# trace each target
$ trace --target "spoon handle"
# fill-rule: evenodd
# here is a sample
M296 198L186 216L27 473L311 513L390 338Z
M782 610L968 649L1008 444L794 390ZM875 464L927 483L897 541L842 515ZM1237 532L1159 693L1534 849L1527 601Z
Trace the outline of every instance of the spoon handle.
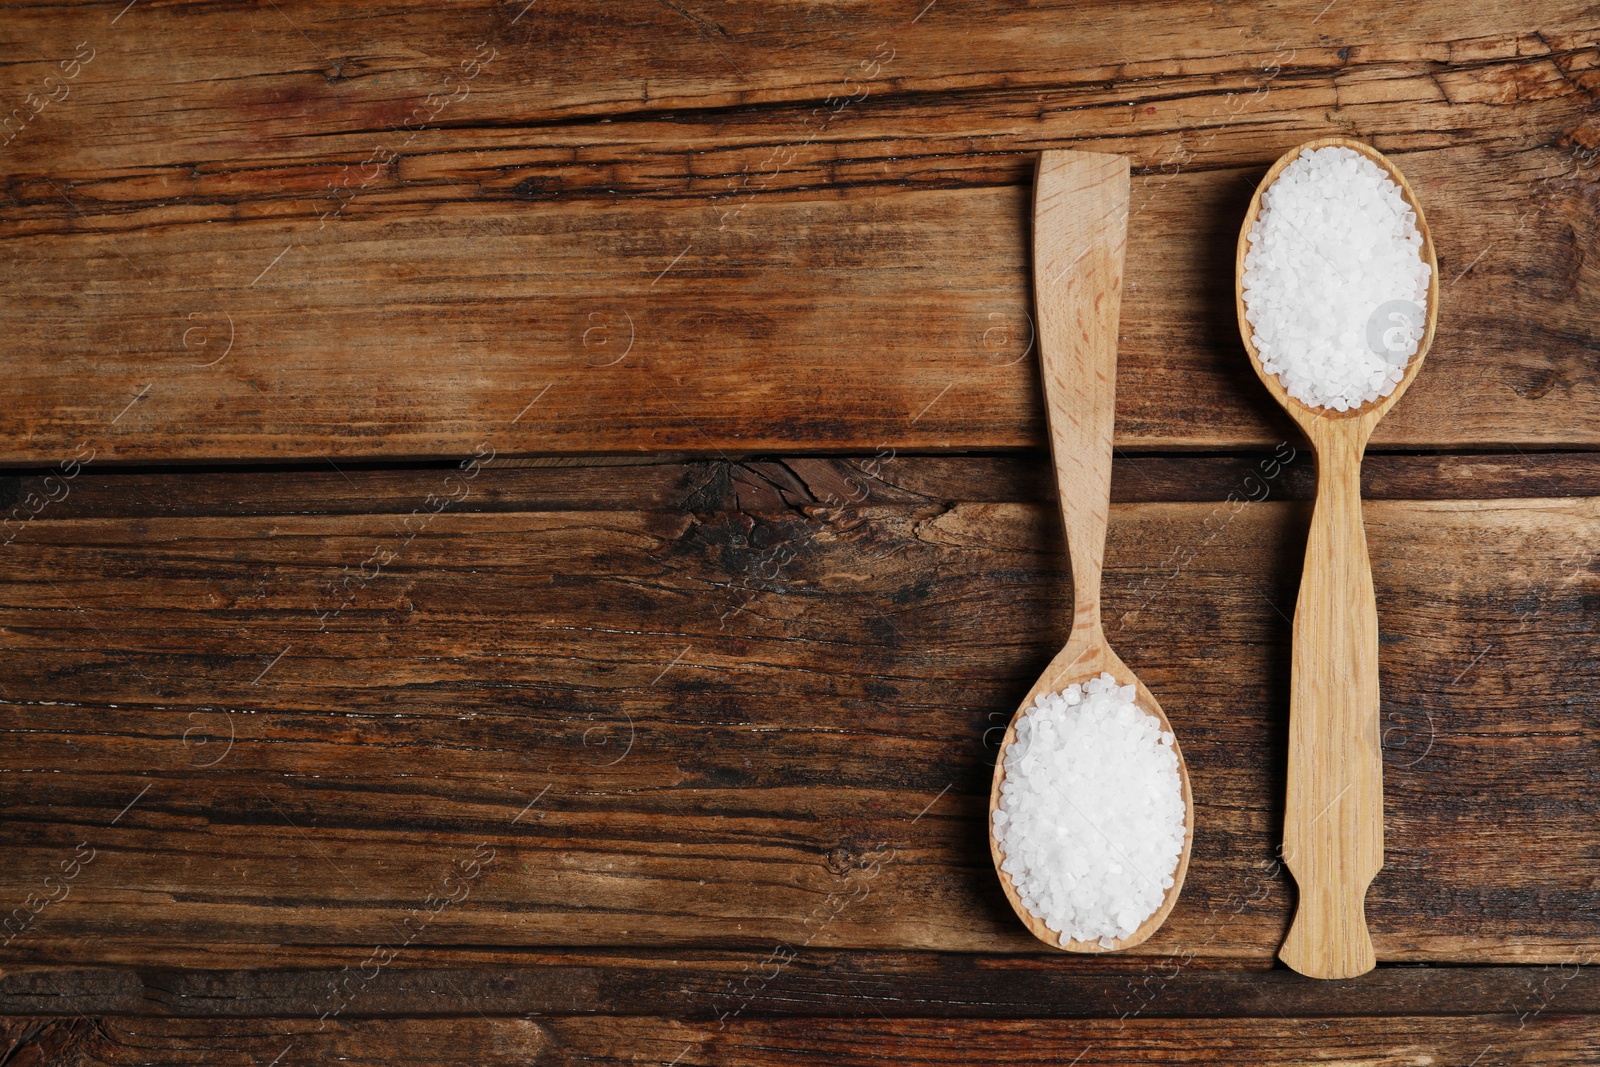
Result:
M1034 193L1034 281L1039 349L1053 461L1071 565L1074 596L1073 634L1092 635L1100 630L1100 585L1108 512L1115 397L1116 347L1127 228L1130 170L1126 156L1048 150L1041 155Z
M1383 863L1382 764L1380 742L1377 614L1361 511L1359 470L1367 432L1357 419L1323 419L1308 427L1317 456L1318 486L1294 624L1284 858L1300 889L1298 911L1279 955L1294 970L1316 978L1347 978L1372 970L1376 960L1364 918L1364 893Z

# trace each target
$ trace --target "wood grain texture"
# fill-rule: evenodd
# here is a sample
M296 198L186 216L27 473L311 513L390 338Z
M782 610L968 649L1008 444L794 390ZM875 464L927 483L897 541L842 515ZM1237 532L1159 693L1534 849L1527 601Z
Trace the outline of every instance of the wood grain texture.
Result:
M1286 151L1262 179L1246 213L1236 245L1235 302L1242 343L1264 387L1304 431L1316 454L1318 486L1295 617L1284 857L1296 880L1300 900L1280 957L1298 972L1320 978L1351 978L1371 970L1377 964L1363 915L1367 887L1383 865L1383 806L1377 612L1362 517L1359 467L1374 429L1418 378L1437 330L1439 307L1438 264L1424 208L1400 169L1368 144L1346 138L1319 138ZM1377 165L1399 189L1421 237L1420 256L1428 271L1424 330L1402 376L1387 394L1347 412L1311 406L1290 395L1277 375L1266 370L1253 339L1245 298L1246 259L1265 192L1301 154L1329 148L1349 150Z
M234 942L284 966L318 946L391 944L416 930L411 945L651 945L1028 951L984 855L983 809L997 727L1064 638L1070 594L1053 507L1037 501L879 503L843 508L773 499L766 510L588 509L437 514L405 545L408 509L379 514L242 515L219 488L218 516L34 519L0 554L5 674L5 899L21 908L84 842L96 856L3 950L9 963L119 959L157 923L166 941L147 961L199 966ZM1380 959L1559 963L1600 947L1592 916L1595 816L1592 628L1594 500L1371 502L1367 517L1387 643L1381 649L1390 864L1372 886L1369 914ZM1142 666L1186 744L1200 829L1184 898L1143 954L1269 961L1286 928L1290 895L1274 856L1281 815L1288 619L1307 511L1301 503L1116 505L1111 511L1105 612L1112 639ZM496 854L462 899L423 924L416 912L456 895L480 845ZM952 461L932 460L929 472L895 479L933 487ZM1517 824L1517 834L1483 834L1484 819Z
M1362 453L1370 427L1358 418L1308 422L1318 469L1318 486L1296 606L1290 684L1290 716L1283 859L1295 878L1298 893L1296 913L1279 956L1298 972L1320 979L1354 978L1377 965L1365 919L1365 899L1370 883L1383 866L1384 836L1382 728L1379 671L1379 623L1359 490Z
M357 1065L432 1064L578 1065L636 1063L794 1067L819 1061L848 1065L1011 1063L1096 1065L1221 1063L1314 1064L1341 1067L1406 1067L1434 1063L1505 1067L1529 1063L1585 1063L1600 1035L1600 1018L1585 1016L1538 1019L1525 1028L1504 1017L1317 1019L990 1021L923 1019L826 1020L821 1019L705 1021L639 1017L490 1019L469 1015L440 1019L339 1020L320 1029L314 1020L6 1019L4 1034L16 1064L69 1063L90 1067L138 1062L209 1064L222 1060L291 1066L337 1062Z
M1034 456L952 456L885 454L861 456L703 459L666 456L498 461L481 472L471 492L453 511L594 510L774 511L795 507L839 507L851 504L914 504L1050 502L1056 499L1049 467ZM66 496L49 504L50 518L106 518L407 512L436 487L444 466L330 466L324 462L313 467L240 470L84 468ZM1390 454L1368 453L1361 468L1365 499L1494 499L1532 497L1600 496L1600 453ZM1123 456L1113 460L1112 500L1119 503L1311 500L1315 493L1314 466L1308 449L1285 441L1268 452L1206 456ZM45 500L55 487L47 470L0 477L0 508L9 511L29 500Z
M434 2L371 8L350 1L290 0L273 7L137 7L128 13L67 3L8 4L8 63L23 67L7 76L8 99L51 90L41 82L85 40L95 54L68 83L69 97L47 108L6 148L25 165L109 162L127 170L180 159L221 167L308 150L309 140L341 138L363 150L385 132L441 134L505 148L495 137L587 118L715 110L757 112L785 103L851 108L862 91L906 99L994 89L1104 91L1109 84L1168 90L1180 80L1343 73L1358 87L1391 71L1426 71L1433 65L1464 66L1466 75L1436 84L1425 96L1486 104L1545 99L1594 68L1584 60L1593 11L1579 2L1543 2L1510 12L1497 8L1388 10L1368 3L1331 8L1274 0L1251 9L1195 11L1178 0L1162 0L1135 10L1101 0L982 10L871 2L844 9L772 6L741 0L705 14L663 3L613 12L570 0L525 5ZM1510 56L1528 59L1526 73L1472 77L1485 64ZM481 41L496 52L475 74L460 67ZM895 58L864 66L882 41ZM811 128L827 130L833 116L818 115Z
M1318 983L1285 969L1210 960L1112 956L1078 959L1050 955L841 951L810 948L793 952L655 951L634 949L538 950L421 947L410 951L367 984L342 1017L588 1015L651 1015L720 1020L727 1017L998 1018L1355 1017L1492 1015L1525 1021L1542 1015L1600 1014L1600 990L1589 979L1584 956L1544 967L1447 967L1381 966L1358 982ZM329 990L348 976L351 946L305 947L300 966L268 970L229 968L261 954L233 944L219 947L202 969L130 963L105 967L12 967L0 976L0 1015L162 1015L197 1018L318 1018L330 1005ZM124 942L123 952L148 951Z
M796 9L731 20L725 39L668 5L594 27L578 9L447 8L397 12L290 4L281 9L138 5L118 21L95 6L16 8L0 89L20 101L84 40L96 58L5 147L0 462L58 464L86 442L101 461L463 456L488 439L504 453L671 450L1019 448L1043 443L1042 407L1028 353L1025 162L1040 148L1080 146L1132 156L1136 167L1124 337L1120 448L1215 448L1280 441L1288 429L1253 382L1230 331L1218 268L1259 171L1288 144L1320 132L1361 132L1401 159L1433 209L1457 343L1379 431L1379 445L1595 447L1596 399L1586 373L1597 309L1585 247L1596 231L1593 21L1576 5L1538 4L1512 33L1501 16L1380 15L1358 3L1317 12L1276 5L1258 23L1221 10L1149 31L1150 9L1024 7L982 16L934 9L920 21L875 4L828 15ZM433 119L404 125L483 40L499 53ZM691 35L707 61L742 40L745 76L687 61L676 35ZM817 18L770 69L772 41ZM823 123L813 113L826 96L851 102ZM872 56L884 40L897 54L886 66Z
M0 1016L0 1061L22 1063L351 1063L1304 1062L1491 1064L1592 1061L1596 792L1594 502L1524 497L1600 497L1594 269L1600 25L1589 5L1180 4L1061 0L1016 5L468 2L116 3L0 7L0 548ZM1272 964L1294 897L1280 864L1289 620L1314 488L1308 454L1252 375L1231 323L1226 255L1259 175L1288 144L1326 134L1365 137L1401 161L1431 209L1450 341L1379 432L1362 472L1381 610L1389 859L1368 904L1380 967L1356 982L1313 983ZM1035 153L1063 147L1126 155L1134 165L1105 610L1120 651L1146 664L1185 740L1201 822L1186 896L1160 934L1131 955L1039 955L996 891L980 824L997 728L1064 638L1070 601L1031 340L1027 196ZM462 500L459 464L494 449ZM399 954L368 981L377 945Z
M1070 638L1102 641L1100 590L1110 492L1117 371L1117 344L1127 238L1129 167L1124 157L1078 152L1042 153L1035 185L1032 234L1038 358L1046 405L1052 463L1073 578L1074 612Z

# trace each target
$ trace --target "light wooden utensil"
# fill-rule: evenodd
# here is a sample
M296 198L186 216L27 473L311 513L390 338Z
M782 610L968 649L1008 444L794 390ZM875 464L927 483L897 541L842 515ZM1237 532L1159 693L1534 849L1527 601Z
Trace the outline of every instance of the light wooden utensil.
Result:
M1236 264L1236 306L1245 347L1262 382L1309 437L1316 457L1318 486L1293 628L1288 769L1283 856L1300 889L1297 914L1278 956L1295 971L1317 978L1351 978L1374 968L1376 959L1364 918L1365 891L1383 864L1382 762L1380 745L1377 613L1361 512L1360 465L1371 431L1416 378L1435 332L1438 298L1436 258L1429 230L1416 196L1398 169L1370 145L1340 137L1326 137L1305 143L1282 155L1258 187L1239 235ZM1262 367L1243 299L1244 261L1263 192L1303 150L1342 146L1363 154L1387 171L1416 215L1424 257L1432 269L1427 300L1425 332L1398 385L1390 395L1346 413L1312 407L1288 395L1276 376Z
M1065 648L1054 657L1013 716L997 755L991 793L989 830L991 851L1003 890L1021 920L1042 942L1069 952L1102 953L1141 944L1159 928L1176 902L1185 876L1193 834L1193 802L1182 752L1174 742L1185 803L1186 836L1173 881L1158 909L1130 935L1109 945L1060 938L1024 908L1009 876L1000 866L1005 858L994 835L992 816L1000 801L1005 755L1014 740L1017 720L1037 697L1109 672L1119 684L1135 684L1139 707L1158 718L1164 731L1172 730L1155 699L1110 648L1101 624L1100 584L1108 515L1115 395L1116 350L1130 183L1129 162L1122 156L1047 150L1040 157L1034 196L1034 280L1039 348L1054 466L1072 571L1074 620ZM1167 872L1148 872L1156 879Z

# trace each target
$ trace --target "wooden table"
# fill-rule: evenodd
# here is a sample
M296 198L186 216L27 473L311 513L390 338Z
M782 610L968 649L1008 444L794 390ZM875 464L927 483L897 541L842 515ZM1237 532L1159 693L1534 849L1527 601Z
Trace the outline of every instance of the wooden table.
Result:
M114 2L7 6L0 18L0 98L5 104L0 323L0 663L4 1064L481 1064L1322 1063L1475 1065L1596 1062L1600 1022L1600 660L1595 651L1600 424L1595 238L1600 222L1600 28L1590 5L1098 2L618 3ZM1369 139L1403 166L1426 205L1441 256L1441 328L1424 374L1378 431L1366 466L1367 526L1381 618L1387 861L1368 898L1379 970L1358 980L1316 983L1275 964L1294 889L1279 863L1290 630L1312 475L1305 445L1250 372L1233 326L1231 249L1252 185L1286 146L1329 132ZM1195 851L1183 897L1160 934L1133 952L1091 959L1043 952L1004 904L982 826L997 729L1067 632L1070 584L1045 464L1028 280L1028 185L1036 152L1050 146L1128 154L1135 167L1105 608L1115 647L1158 696L1184 742L1197 804Z

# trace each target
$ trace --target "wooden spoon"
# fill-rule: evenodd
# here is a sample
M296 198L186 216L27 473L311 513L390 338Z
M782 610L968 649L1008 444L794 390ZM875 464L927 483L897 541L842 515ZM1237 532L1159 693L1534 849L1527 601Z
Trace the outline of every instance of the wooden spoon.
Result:
M1351 978L1375 967L1375 956L1364 918L1364 894L1383 863L1382 761L1380 744L1377 613L1361 512L1360 465L1371 431L1417 376L1435 331L1438 298L1436 253L1419 202L1400 171L1372 146L1340 137L1326 137L1304 143L1281 156L1257 188L1240 233L1236 263L1236 306L1245 347L1263 384L1308 435L1317 459L1318 487L1293 629L1288 770L1283 856L1299 887L1298 911L1278 956L1295 971L1317 978ZM1424 257L1432 269L1427 300L1425 333L1392 394L1346 412L1311 407L1290 396L1276 376L1262 367L1243 299L1244 262L1263 192L1302 151L1330 146L1354 149L1387 171L1416 215Z
M1115 396L1116 348L1131 173L1126 157L1062 151L1042 152L1036 180L1034 204L1034 283L1038 317L1038 338L1053 458L1072 571L1075 616L1068 640L1029 692L1008 726L997 756L991 792L989 834L992 855L1003 890L1023 924L1044 943L1070 952L1099 953L1138 945L1156 932L1176 902L1185 876L1193 834L1193 802L1183 755L1174 741L1185 804L1186 836L1173 881L1158 909L1129 936L1107 944L1061 938L1024 907L1008 874L1001 867L1004 856L994 834L993 813L999 806L1006 753L1014 740L1017 721L1038 697L1109 672L1120 685L1135 684L1138 706L1159 720L1163 732L1172 730L1154 697L1111 650L1101 624L1100 585L1108 512Z

